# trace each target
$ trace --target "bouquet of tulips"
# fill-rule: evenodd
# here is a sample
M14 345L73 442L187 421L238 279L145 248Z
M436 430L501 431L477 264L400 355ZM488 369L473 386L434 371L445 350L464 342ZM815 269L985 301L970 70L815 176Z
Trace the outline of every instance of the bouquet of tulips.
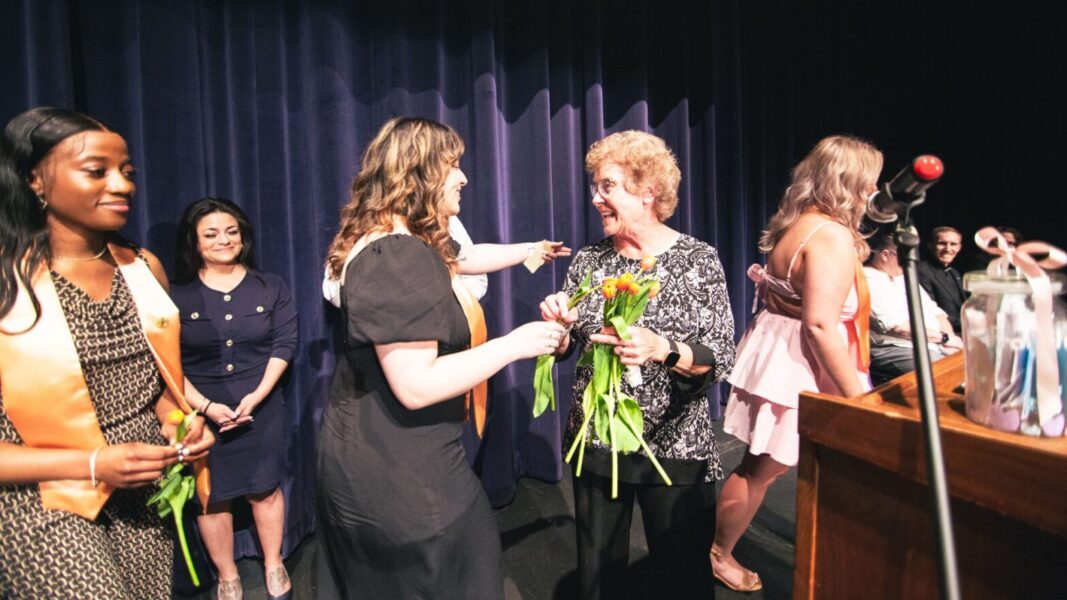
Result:
M621 388L622 378L626 370L611 344L593 343L591 349L580 357L578 366L593 366L593 374L583 393L582 400L584 420L577 436L565 457L565 462L569 463L577 449L578 457L575 474L580 477L585 447L590 441L589 422L593 423L593 434L603 443L611 447L612 459L612 498L618 498L618 452L629 453L642 449L667 485L671 485L671 481L649 448L643 437L643 413L636 399L624 393ZM591 287L589 273L568 303L568 308L572 308L591 292L599 290L605 298L603 311L604 323L612 327L622 340L631 340L629 329L642 315L650 299L656 296L660 289L660 282L648 274L655 267L655 257L647 257L641 261L642 274L624 273L617 277L607 277L598 288ZM534 380L535 393L534 416L540 415L548 404L555 408L551 369L554 359L550 354L539 358Z
M194 567L185 535L182 517L184 504L195 495L195 480L193 476L183 473L185 465L179 461L167 468L159 482L160 489L146 502L149 507L155 506L160 517L173 514L184 559L194 586L200 586L199 579ZM179 409L175 409L168 414L167 421L177 426L175 438L178 443L182 441L190 424L197 414L197 410L186 414Z

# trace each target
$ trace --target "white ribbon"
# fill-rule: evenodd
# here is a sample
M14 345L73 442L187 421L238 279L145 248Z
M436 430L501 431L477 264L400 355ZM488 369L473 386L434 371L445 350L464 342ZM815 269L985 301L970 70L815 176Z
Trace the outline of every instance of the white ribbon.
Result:
M1060 388L1060 377L1056 352L1051 283L1044 269L1057 269L1067 265L1067 252L1044 242L1036 241L1023 243L1014 248L1010 247L997 229L993 227L985 227L975 233L975 243L988 253L999 256L990 262L986 272L992 277L1006 276L1010 265L1015 267L1028 281L1032 291L1036 323L1036 372L1038 418L1045 435L1053 436L1063 435L1065 426ZM1048 255L1040 261L1034 258L1038 255Z

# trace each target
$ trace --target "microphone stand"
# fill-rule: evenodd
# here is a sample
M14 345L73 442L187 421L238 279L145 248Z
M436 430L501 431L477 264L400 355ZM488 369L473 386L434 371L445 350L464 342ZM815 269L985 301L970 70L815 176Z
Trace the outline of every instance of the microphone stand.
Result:
M936 524L936 539L939 551L940 583L943 599L960 600L959 579L953 535L951 515L939 429L939 419L934 390L934 385L917 273L919 238L917 230L910 219L910 208L921 203L926 194L922 194L920 198L904 208L899 216L893 238L898 247L898 260L903 268L909 313L924 440L926 468L931 502Z

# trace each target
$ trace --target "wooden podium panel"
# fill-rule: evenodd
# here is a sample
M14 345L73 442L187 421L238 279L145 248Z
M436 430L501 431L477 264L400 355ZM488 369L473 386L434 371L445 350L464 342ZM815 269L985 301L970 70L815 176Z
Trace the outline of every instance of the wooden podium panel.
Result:
M927 487L923 442L914 373L889 382L862 397L849 399L813 393L801 393L799 415L801 451L798 467L796 552L794 598L935 598L939 597L938 554ZM966 419L962 396L953 391L963 382L963 356L958 354L934 363L933 367L962 595L966 599L1067 598L1067 438L1036 438L993 431Z

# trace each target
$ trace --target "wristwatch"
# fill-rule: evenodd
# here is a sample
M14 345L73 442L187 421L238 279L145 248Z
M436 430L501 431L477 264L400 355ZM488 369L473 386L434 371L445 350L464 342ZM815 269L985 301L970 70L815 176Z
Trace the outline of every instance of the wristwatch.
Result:
M950 340L950 335L946 332L941 332L941 337L940 344L942 345L947 344Z
M662 364L668 368L673 368L677 363L680 358L680 354L676 342L673 340L668 340L670 350L662 362Z

